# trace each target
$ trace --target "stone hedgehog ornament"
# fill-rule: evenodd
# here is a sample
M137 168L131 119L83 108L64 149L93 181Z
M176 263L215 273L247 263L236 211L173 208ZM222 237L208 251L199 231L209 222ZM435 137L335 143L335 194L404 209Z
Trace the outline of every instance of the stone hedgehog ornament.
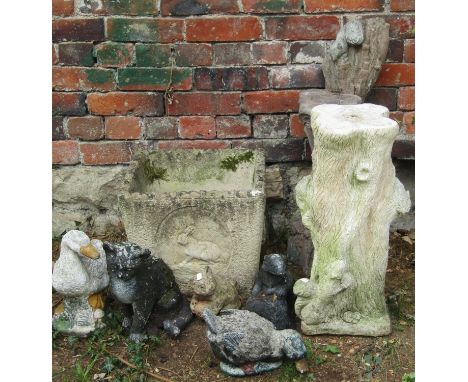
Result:
M181 331L193 318L188 302L181 293L171 270L160 258L151 255L151 251L129 242L117 243L105 242L103 246L107 256L108 271L110 276L110 289L115 298L122 304L124 319L122 325L125 329L129 329L130 339L134 341L139 341L145 338L146 329L150 332L162 327L166 333L172 337L177 337Z
M284 358L295 360L297 369L302 373L308 370L305 360L306 350L302 337L297 331L291 329L277 330L271 322L250 311L232 309L221 311L220 316L215 316L209 309L205 309L202 314L207 326L207 336L213 352L221 361L219 366L223 372L231 376L244 376L253 375L272 370L280 367Z

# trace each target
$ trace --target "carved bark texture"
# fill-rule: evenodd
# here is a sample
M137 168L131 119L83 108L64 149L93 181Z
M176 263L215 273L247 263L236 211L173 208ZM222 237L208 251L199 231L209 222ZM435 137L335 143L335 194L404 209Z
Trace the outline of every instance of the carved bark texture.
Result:
M303 224L310 229L315 252L310 279L297 280L293 292L298 296L295 306L296 314L302 319L302 331L307 334L319 334L323 333L377 336L388 334L390 330L390 323L384 296L384 286L388 255L389 225L398 212L407 212L410 207L409 194L395 176L395 171L391 158L391 149L398 132L398 124L389 118L388 108L370 104L354 105L319 105L311 110L311 124L314 137L314 148L312 156L312 174L301 179L296 188L296 200L302 215Z
M360 21L353 21L345 25L339 32L336 39L327 49L322 66L323 73L325 78L326 88L332 92L354 94L364 98L368 93L378 77L382 64L385 60L387 54L389 41L389 26L382 18L372 18L362 21L364 28L364 41L358 46L359 40L353 39L353 28L347 27L350 25L359 25Z

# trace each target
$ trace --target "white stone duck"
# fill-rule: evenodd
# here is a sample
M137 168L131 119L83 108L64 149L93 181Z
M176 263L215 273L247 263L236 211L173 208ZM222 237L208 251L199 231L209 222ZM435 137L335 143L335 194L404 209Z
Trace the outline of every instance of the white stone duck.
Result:
M220 367L223 372L232 376L241 376L254 375L280 367L284 358L296 361L296 367L301 373L307 371L307 364L305 360L306 350L302 337L297 331L291 329L277 330L271 322L251 311L230 309L221 311L220 315L216 317L210 309L205 309L202 314L207 326L207 336L213 352L220 360Z
M95 329L95 324L103 315L103 301L100 292L109 285L109 277L107 271L106 255L100 240L90 240L86 234L78 230L71 230L63 236L61 244L60 255L53 269L52 284L55 290L64 297L64 302L55 309L53 325L56 329L63 332L76 335L85 335Z

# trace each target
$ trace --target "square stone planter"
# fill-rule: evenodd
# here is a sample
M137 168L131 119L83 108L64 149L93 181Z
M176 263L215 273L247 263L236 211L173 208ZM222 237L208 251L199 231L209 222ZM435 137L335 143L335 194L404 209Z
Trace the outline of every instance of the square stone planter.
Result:
M240 295L246 297L252 287L258 270L264 223L265 196L264 187L265 157L261 150L172 150L151 152L142 159L132 162L123 175L126 190L118 196L118 205L126 231L128 240L150 249L154 255L161 257L171 267L183 294L192 295L192 279L208 264L216 275L233 278L238 283ZM235 170L222 168L227 162L226 158L238 159L246 155L251 159L240 162ZM152 181L148 171L148 163L159 177Z

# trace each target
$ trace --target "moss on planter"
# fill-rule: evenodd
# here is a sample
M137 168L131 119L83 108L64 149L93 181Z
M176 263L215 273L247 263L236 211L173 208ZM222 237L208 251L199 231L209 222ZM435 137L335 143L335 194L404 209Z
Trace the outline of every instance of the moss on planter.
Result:
M243 153L235 154L228 156L221 161L221 163L220 167L227 170L236 171L239 164L243 162L251 162L254 156L254 155L252 151L248 151Z
M145 177L148 181L148 182L152 183L156 180L159 180L168 181L167 170L166 168L155 166L151 159L147 157L143 157L140 161L141 167L143 168L143 172Z

